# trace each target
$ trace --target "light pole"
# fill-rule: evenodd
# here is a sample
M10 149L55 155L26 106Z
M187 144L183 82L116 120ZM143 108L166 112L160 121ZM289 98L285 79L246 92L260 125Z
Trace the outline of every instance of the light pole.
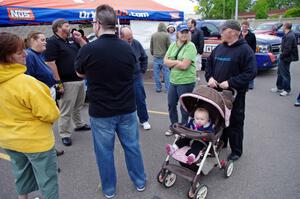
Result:
M235 14L235 20L239 19L238 18L238 0L236 0Z

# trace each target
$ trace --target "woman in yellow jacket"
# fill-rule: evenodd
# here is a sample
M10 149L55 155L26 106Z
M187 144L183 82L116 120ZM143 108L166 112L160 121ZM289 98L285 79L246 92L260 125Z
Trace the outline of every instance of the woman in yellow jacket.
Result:
M39 189L42 193L44 199L58 199L57 164L56 154L54 148L54 137L52 129L52 124L59 118L59 112L47 86L30 76L23 74L26 70L25 64L26 56L24 50L24 44L21 38L13 34L4 32L0 34L0 129L0 147L4 149L11 158L17 193L19 199L28 199L28 194Z

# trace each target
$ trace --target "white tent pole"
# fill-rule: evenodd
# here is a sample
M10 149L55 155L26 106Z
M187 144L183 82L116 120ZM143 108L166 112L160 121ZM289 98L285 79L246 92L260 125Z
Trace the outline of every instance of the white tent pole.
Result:
M118 26L118 33L119 39L121 37L120 32L121 27L120 26L120 20L121 19L117 18Z

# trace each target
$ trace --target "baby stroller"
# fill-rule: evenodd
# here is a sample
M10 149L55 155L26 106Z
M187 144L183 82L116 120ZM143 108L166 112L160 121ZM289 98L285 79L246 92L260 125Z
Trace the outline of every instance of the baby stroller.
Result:
M219 160L219 153L224 144L220 139L224 128L228 126L232 105L236 95L236 91L232 89L228 90L218 90L208 87L200 86L192 93L187 93L180 96L180 102L184 109L193 117L194 111L198 108L204 108L209 111L211 121L215 126L215 133L194 131L179 124L172 125L171 130L176 138L174 143L181 137L187 137L201 142L204 146L204 154L199 153L194 163L190 165L186 164L186 152L191 148L187 146L180 148L171 155L168 155L157 177L158 182L162 184L167 188L169 188L174 185L177 175L191 182L192 184L187 194L189 198L198 199L203 199L207 196L208 190L207 186L203 184L200 184L200 173L207 175L214 167L218 167L224 170L224 174L226 178L230 177L233 171L233 161ZM179 162L179 165L170 163L171 158Z

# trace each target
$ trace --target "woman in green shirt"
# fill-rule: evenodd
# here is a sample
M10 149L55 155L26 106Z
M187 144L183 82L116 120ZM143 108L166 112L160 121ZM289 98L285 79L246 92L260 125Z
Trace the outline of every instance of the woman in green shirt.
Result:
M191 36L187 25L183 23L177 26L177 32L178 40L170 45L164 59L164 64L168 66L171 70L170 75L170 84L168 92L168 106L169 116L171 124L177 123L178 119L177 106L179 98L182 94L192 92L194 88L196 80L196 69L195 64L197 52L195 45L190 41ZM182 119L180 123L185 124L188 122L188 113L180 106ZM166 135L170 135L172 134L170 130L166 131Z

